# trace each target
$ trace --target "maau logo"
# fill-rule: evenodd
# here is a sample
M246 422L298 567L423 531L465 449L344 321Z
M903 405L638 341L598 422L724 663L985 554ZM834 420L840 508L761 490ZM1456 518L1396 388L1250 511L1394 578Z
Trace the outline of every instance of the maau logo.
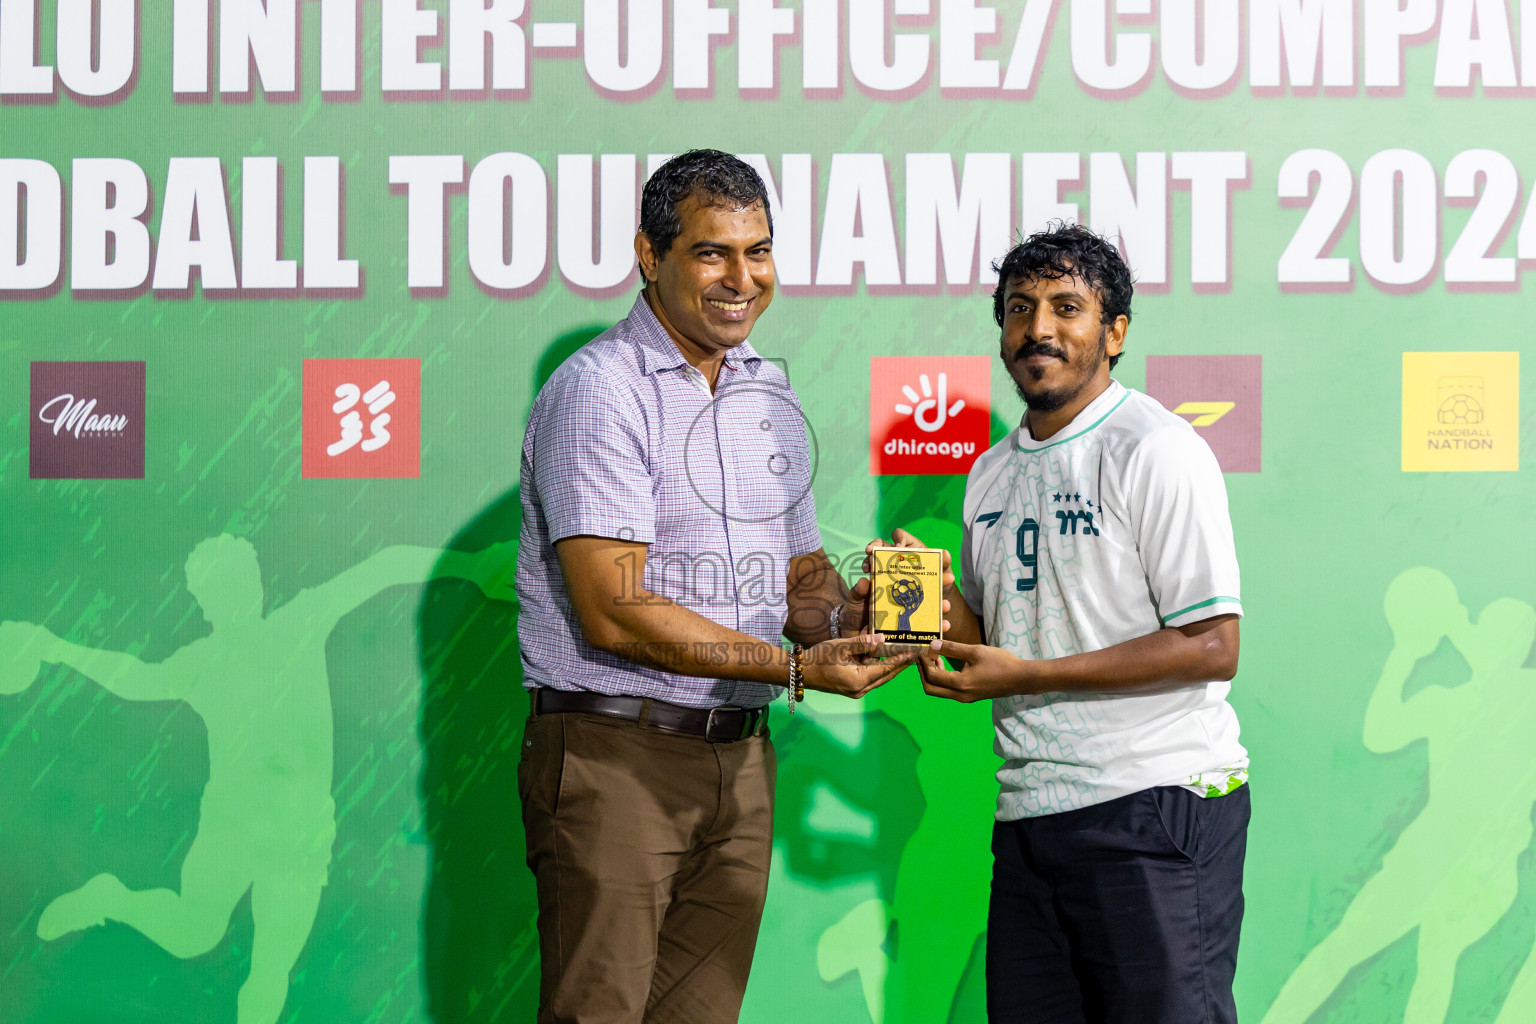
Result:
M1471 352L1463 353L1403 353L1402 466L1403 471L1512 471L1518 469L1519 354L1515 352Z
M78 440L83 432L88 436L121 435L127 427L130 418L126 414L110 415L98 415L94 413L97 403L96 399L77 398L71 394L62 394L44 403L38 414L38 419L52 427L52 432L56 435L61 432L72 433Z
M1186 419L1208 443L1224 472L1260 472L1261 465L1262 393L1262 357L1257 355L1220 355L1216 356L1148 356L1146 372L1146 392L1173 413Z
M308 478L419 478L420 434L420 361L416 359L308 359L304 361L303 392L303 477Z
M142 479L144 475L145 429L145 362L31 362L31 409L29 468L32 479Z
M989 447L991 358L983 356L953 357L872 357L871 364L870 457L872 474L967 474L978 455Z

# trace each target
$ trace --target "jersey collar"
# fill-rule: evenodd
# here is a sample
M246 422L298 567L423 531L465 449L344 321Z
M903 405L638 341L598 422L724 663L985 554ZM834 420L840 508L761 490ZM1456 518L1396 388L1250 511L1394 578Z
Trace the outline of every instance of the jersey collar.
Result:
M1066 426L1046 440L1038 441L1031 437L1026 422L1022 419L1015 433L1018 450L1030 452L1040 451L1072 440L1094 429L1128 397L1129 391L1116 380L1111 379L1109 386L1087 406Z

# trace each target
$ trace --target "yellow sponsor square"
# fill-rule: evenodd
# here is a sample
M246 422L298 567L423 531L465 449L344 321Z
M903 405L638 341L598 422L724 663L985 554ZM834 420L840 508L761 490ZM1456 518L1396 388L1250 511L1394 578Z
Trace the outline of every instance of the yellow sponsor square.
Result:
M1402 470L1406 472L1515 471L1519 466L1519 352L1404 352L1402 372Z

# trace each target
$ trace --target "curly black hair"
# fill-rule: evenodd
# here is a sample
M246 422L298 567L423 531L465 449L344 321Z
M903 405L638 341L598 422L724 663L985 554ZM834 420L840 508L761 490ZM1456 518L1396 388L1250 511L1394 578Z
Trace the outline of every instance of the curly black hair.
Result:
M768 222L769 234L772 238L772 219L765 185L761 177L751 166L734 156L717 150L701 149L688 151L672 158L656 170L646 182L642 195L639 230L648 236L658 258L666 254L683 228L677 207L687 198L694 197L704 204L742 211L760 203Z
M1131 320L1131 302L1134 290L1131 272L1113 243L1079 224L1053 221L1042 231L1036 232L1017 244L1000 260L991 264L998 277L998 286L992 295L994 319L1000 328L1005 318L1005 292L1011 280L1017 279L1078 277L1095 289L1101 306L1101 324L1110 325L1121 315ZM1114 368L1119 356L1110 357L1110 369Z

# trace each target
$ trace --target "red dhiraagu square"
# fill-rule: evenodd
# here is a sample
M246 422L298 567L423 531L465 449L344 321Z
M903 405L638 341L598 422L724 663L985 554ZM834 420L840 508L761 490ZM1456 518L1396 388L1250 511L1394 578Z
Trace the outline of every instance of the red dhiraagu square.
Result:
M419 359L304 359L303 371L302 477L307 478L418 478L420 474L420 432L421 372Z
M1224 473L1255 472L1261 471L1262 427L1262 356L1255 355L1155 356L1146 357L1146 392L1166 408L1189 421L1211 447Z
M895 356L871 358L870 471L872 475L915 474L967 474L977 457L988 448L990 430L991 356Z

